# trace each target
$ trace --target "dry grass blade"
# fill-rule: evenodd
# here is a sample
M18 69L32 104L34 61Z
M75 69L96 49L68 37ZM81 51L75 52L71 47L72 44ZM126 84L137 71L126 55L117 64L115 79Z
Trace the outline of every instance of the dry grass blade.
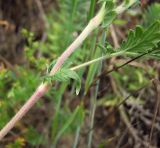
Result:
M160 84L159 80L155 79L154 78L153 83L154 85L156 90L157 96L157 101L156 102L154 114L152 122L151 129L149 137L149 143L153 142L152 141L152 139L154 128L154 126L156 119L157 116L160 108Z

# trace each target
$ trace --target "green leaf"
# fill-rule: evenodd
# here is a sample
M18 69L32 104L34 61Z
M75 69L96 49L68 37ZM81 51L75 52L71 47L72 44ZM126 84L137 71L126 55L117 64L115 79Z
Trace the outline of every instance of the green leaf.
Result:
M55 139L55 146L57 142L60 138L71 125L73 122L78 120L80 122L76 122L78 126L78 123L80 126L83 122L84 116L84 110L82 106L78 106L74 111L68 118L68 119L64 124L63 126L59 131Z
M105 10L105 15L102 25L103 28L106 28L107 27L112 23L116 16L117 15L114 9L115 7L115 5L113 1L111 0L104 0L99 2L105 2L105 6L106 12Z
M51 71L53 67L56 63L56 60L54 60L49 64L51 65L47 66L47 73L48 75Z
M106 13L102 26L104 28L108 27L113 21L116 17L116 15L117 15L115 11L111 11L107 13Z
M132 30L129 32L127 40L123 42L120 48L120 50L123 50L129 52L135 52L142 53L147 52L151 49L157 46L157 45L160 41L160 21L156 21L156 22L151 25L151 26L146 29L142 28L141 26L137 26L135 30Z
M67 68L62 68L56 72L53 76L50 76L48 75L43 78L45 82L46 81L50 83L55 80L62 82L67 81L69 81L69 79L72 79L76 81L76 93L78 96L81 86L81 80L77 73L74 71ZM54 62L52 63L51 64L51 65L55 63Z
M159 43L154 51L149 55L151 58L155 58L159 60L160 60L160 41Z
M47 67L47 74L50 73L54 65L55 65L57 60L53 60L48 67L48 64ZM63 67L66 68L68 67L72 64L74 63L69 59L65 60L65 62L62 66L63 69Z
M108 13L114 9L115 5L113 1L114 0L106 0L105 3L106 9L106 13Z
M152 5L147 8L143 14L144 22L145 26L148 26L153 22L159 19L160 19L160 4L158 3L153 3Z
M112 46L112 45L107 42L106 41L106 46L104 47L103 45L99 44L96 45L101 49L103 54L110 54L115 52L113 47Z
M25 137L29 143L33 146L35 146L43 143L44 142L43 138L44 139L43 135L39 134L36 130L37 129L34 129L31 125L28 129L27 134L26 132Z
M116 19L116 21L115 19L113 23L116 25L123 26L127 24L127 21L122 19Z
M57 99L54 99L55 105L55 113L53 119L51 130L51 140L53 141L55 138L59 130L60 123L59 125L60 120L63 121L62 119L64 118L63 116L66 116L66 112L65 111L65 115L62 114L61 116L62 109L61 108L61 104L63 103L62 101L62 97L66 89L67 85L67 83L62 83L57 91L55 91L55 98Z
M87 77L85 83L85 95L87 93L90 87L90 86L92 83L94 79L95 75L96 75L99 68L99 64L101 63L97 62L94 64L90 65L87 75ZM96 50L94 56L94 58L100 57L102 54L103 53L99 50Z

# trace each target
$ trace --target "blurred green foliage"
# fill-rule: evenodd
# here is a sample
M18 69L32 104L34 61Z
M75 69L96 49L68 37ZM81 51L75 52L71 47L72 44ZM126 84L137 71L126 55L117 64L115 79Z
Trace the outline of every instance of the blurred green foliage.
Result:
M0 73L0 127L1 129L18 110L30 96L41 81L43 77L47 74L47 65L59 56L74 39L78 36L80 32L87 23L87 19L89 20L94 15L95 9L95 0L60 0L58 3L59 10L53 10L47 15L47 19L49 26L46 31L46 41L35 41L34 34L24 29L22 31L23 36L27 39L27 44L25 48L25 53L26 63L23 65L18 65L14 66L14 72L4 67ZM75 99L74 95L75 82L74 82L68 86L68 82L63 79L61 83L57 83L45 96L49 98L52 108L46 108L48 109L52 109L54 113L50 118L49 139L45 139L43 133L39 133L35 126L29 125L23 134L23 136L19 135L14 141L6 146L8 148L22 148L26 143L32 146L42 145L48 143L52 145L57 145L61 137L70 133L79 136L81 127L84 123L86 111L81 100L78 106L73 110L69 109L68 102L63 100L63 95L67 90L71 98L66 99ZM72 62L69 66L74 66L84 62L85 61L100 57L105 54L109 54L118 52L122 50L125 51L133 51L139 54L154 48L159 42L158 38L159 32L159 22L155 22L148 30L139 27L129 33L128 37L118 50L114 50L111 44L105 41L108 39L108 33L106 29L101 31L102 28L98 28L70 58ZM154 77L155 73L154 69L150 68L146 73L146 70L128 65L121 71L113 71L112 76L115 81L117 86L128 92L133 91L147 84L151 77ZM63 74L68 75L67 79L72 78L78 80L78 88L82 82L82 91L80 94L78 99L84 98L90 90L94 79L101 71L102 62L98 62L91 65L86 69L82 69L77 72L78 74L72 72L67 69ZM123 98L118 96L117 95L107 91L96 105L115 106L121 102ZM148 25L147 19L149 19L154 15L154 20L158 20L156 14L159 9L159 7L157 3L146 10L144 18L147 20L143 21ZM111 0L109 9L107 13L112 16L105 25L105 27L115 19L115 15L113 10L114 6ZM126 21L119 18L113 21L115 24L122 25L126 24ZM97 97L96 91L94 91L93 96ZM23 127L17 125L16 128L18 129ZM43 105L41 104L37 107L41 108ZM121 58L126 58L122 54ZM49 80L55 80L55 77ZM149 75L150 77L145 76L145 75Z

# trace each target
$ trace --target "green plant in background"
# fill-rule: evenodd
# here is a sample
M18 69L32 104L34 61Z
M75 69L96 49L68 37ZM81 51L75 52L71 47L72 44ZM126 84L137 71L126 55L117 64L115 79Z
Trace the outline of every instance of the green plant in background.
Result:
M60 49L64 50L64 48L68 43L74 36L72 31L75 31L73 27L77 24L73 22L71 26L70 25L70 30L66 28L69 27L68 23L70 23L71 25L70 18L66 21L66 17L60 19L56 22L49 16L48 18L51 26L49 30L47 32L47 40L43 43L34 41L34 34L24 29L22 30L22 34L27 40L27 44L29 44L25 47L26 63L27 61L26 67L22 68L18 67L17 72L18 70L22 79L18 78L19 81L17 81L17 77L15 75L15 83L17 83L10 87L12 87L12 89L8 92L8 96L9 98L5 100L8 100L12 98L13 102L14 101L16 108L28 98L28 94L31 94L30 90L31 91L33 92L32 88L35 88L36 83L34 83L34 79L37 83L40 79L41 81L40 75L38 76L37 77L37 73L39 73L39 68L42 69L46 68L46 65L50 59L57 57L62 51L58 49ZM13 112L9 117L7 113L8 112L4 113L5 110L3 106L1 114L4 116L0 116L4 118L3 122L1 122L1 129L7 121L13 116L14 112ZM32 130L28 130L25 135L27 135L26 139L28 139L27 137L32 137L32 139L37 139L38 134L33 134L37 132L35 131L29 132ZM5 75L4 73L5 77L3 75L2 78L4 81L4 83L1 83L2 88L8 84L3 84L7 82L6 80L7 78L9 82L10 75L6 75L6 72ZM47 59L42 56L39 58L36 56L38 52L42 52L40 53L45 54L51 55L52 56ZM71 16L66 13L68 13L68 8L64 8L62 13L61 15L57 14L58 16L67 15L68 19ZM80 58L84 58L77 54L72 56L74 59L78 57L78 60L75 61L76 65L79 61L80 64ZM75 19L76 23L78 19L79 23L82 19L82 15L79 12L79 16L75 15L76 21ZM56 98L57 99L59 98L57 93L52 96L49 94L47 94L50 98ZM68 1L61 2L63 9L65 4L68 7L72 6L65 3ZM7 102L3 100L3 103L7 104L6 109L9 109L8 104ZM80 26L82 27L82 25L79 25L77 27L78 30L81 30ZM14 108L13 104L10 103L10 108ZM66 116L66 112L64 112L63 114L64 118ZM81 6L79 11L81 11L84 7ZM55 99L53 100L56 106L57 106L56 101ZM35 143L34 145L36 145L36 143L31 141L30 144L31 144ZM5 93L4 93L3 97L7 97ZM23 101L17 101L17 99L21 99ZM63 119L63 117L59 115L59 118ZM68 115L72 114L69 110ZM67 117L64 121L64 122L68 120L68 118ZM64 34L63 30L66 30L65 35ZM48 52L51 52L55 54L51 54ZM83 56L81 52L78 53ZM5 70L9 73L11 71ZM71 70L72 74L75 72ZM80 83L78 83L78 88L80 85ZM81 19L79 18L80 14L81 15ZM78 3L82 5L80 1ZM66 37L63 40L62 37ZM29 87L25 87L26 84ZM58 29L57 27L62 27ZM69 36L70 34L70 39L68 38ZM8 91L7 89L6 91L2 91L4 92ZM55 43L54 45L53 47L53 43ZM54 46L54 50L52 50L53 48ZM65 89L64 89L62 93L63 93ZM44 75L44 73L42 74L41 75ZM26 96L22 95L25 94ZM60 98L58 101L61 100ZM23 78L25 77L26 79ZM68 82L63 82L66 83Z
M83 10L87 13L86 7L84 7L88 1L72 0L71 1L65 0L61 0L60 4L60 17L54 23L50 15L48 20L50 24L50 28L47 32L47 40L43 43L33 42L34 36L33 34L23 30L23 34L27 37L29 46L26 49L26 55L30 69L19 68L21 75L17 80L13 79L14 81L9 92L7 92L9 98L14 100L13 102L14 106L20 106L21 101L24 102L33 91L40 80L39 70L44 68L53 58L57 58L64 49L74 37L78 35L78 33L82 28L85 19L87 19L86 15L79 13ZM144 28L142 26L138 26L133 30L129 32L128 37L121 45L119 49L114 50L111 46L108 42L106 48L106 31L117 15L127 9L137 1L135 0L125 1L117 7L115 2L111 0L101 0L102 7L95 20L95 22L99 20L98 24L93 25L91 20L89 24L89 33L95 28L96 28L102 23L103 33L99 36L94 37L94 42L87 40L80 50L73 54L71 57L72 64L69 64L69 66L81 63L89 57L88 49L93 48L91 57L95 59L81 65L80 68L84 67L90 64L85 84L85 92L88 92L95 76L101 72L102 60L117 56L133 56L147 53L147 56L152 57L159 57L160 52L158 46L160 42L159 36L160 34L160 21L154 22L150 27ZM51 138L51 144L56 145L61 136L71 129L74 133L76 130L76 137L74 145L76 148L79 138L80 129L83 123L85 112L82 105L78 106L72 113L69 109L61 108L62 100L62 96L67 87L68 81L70 78L76 80L76 93L78 94L80 90L80 87L83 71L79 74L72 70L75 68L64 67L65 65L58 71L63 62L59 60L60 66L53 61L49 66L47 75L42 77L44 82L46 90L43 90L44 87L38 87L41 92L40 96L49 89L45 82L49 83L49 84L56 80L62 82L57 92L51 92L47 94L52 100L55 108L55 112L52 123ZM135 85L142 85L148 81L148 80L142 78L143 71L139 70L135 70L134 76L131 76L132 80L129 79L127 75L123 77L119 74L115 72L113 76L116 80L118 85L122 86L123 82L128 84L128 86L123 86L133 91L137 86ZM7 70L3 70L5 71L0 75L2 80L0 86L3 90L7 82L5 78L12 78ZM41 139L36 132L32 130L33 136L37 141L29 140L32 145L35 145L41 143ZM91 0L90 9L88 19L92 18L95 7L95 1ZM2 113L3 121L1 127L2 128L12 115L9 116ZM95 110L97 103L93 101L93 105L90 115L93 122ZM2 105L1 111L8 110L8 103L2 100ZM48 60L42 56L40 58L33 55L37 52L48 55ZM91 147L92 137L92 132L89 137L88 147ZM98 88L98 83L95 93L92 96L96 101ZM80 42L86 38L88 34L85 34L84 38L81 38ZM126 68L124 74L131 70ZM33 50L41 47L40 51ZM99 28L94 32L99 32L100 28ZM92 128L94 123L92 122L90 128ZM6 97L4 93L1 97ZM3 133L0 137L4 137ZM33 137L31 135L27 137ZM20 98L21 100L16 100ZM72 128L74 126L77 128ZM94 63L94 65L90 65Z
M160 10L160 4L158 3L154 3L146 9L143 15L144 25L147 26L151 25L151 23L157 20L160 20L160 12L159 14Z
M34 42L34 34L24 29L22 31L22 35L27 39L28 45L25 47L26 63L24 66L16 66L14 67L14 71L8 70L10 69L3 68L0 73L0 81L1 79L0 86L0 91L1 89L0 98L0 118L1 116L0 124L0 128L2 128L6 123L15 113L26 100L33 91L38 84L41 79L41 75L36 73L39 73L39 69L41 69L44 67L46 67L47 59L42 57L38 61L36 56L35 58L35 52L37 52L38 42ZM24 133L24 137L21 137L15 140L16 141L6 146L12 148L22 147L25 143L25 136L30 137L34 137L35 145L41 142L37 140L37 142L36 143L36 139L40 139L41 136L34 130L35 131L30 132L32 127L31 127L25 132ZM34 143L30 141L32 145ZM41 141L42 143L42 138Z
M7 145L6 144L6 148L23 148L21 147L25 146L25 140L22 138L18 138L16 141Z
M11 76L13 75L6 69L5 68L1 69L0 78L0 80L1 84L0 82L0 88L1 92L0 97L1 101L0 102L0 114L1 118L0 127L1 129L9 119L10 118L8 114L7 115L7 111L10 105L9 100L5 98L6 94L5 93L7 92L7 88L5 87L3 86L5 86L11 82L12 80Z

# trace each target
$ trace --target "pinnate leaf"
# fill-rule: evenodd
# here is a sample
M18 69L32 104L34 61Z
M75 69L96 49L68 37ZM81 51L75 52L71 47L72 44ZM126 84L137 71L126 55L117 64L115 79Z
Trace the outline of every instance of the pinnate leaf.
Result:
M70 81L68 80L72 79L76 81L76 93L78 96L81 86L81 80L78 74L74 71L67 68L62 68L56 72L53 76L48 75L43 78L43 80L48 82L50 83L55 80L58 81L62 82L66 81Z
M156 22L151 25L151 26L146 29L142 28L141 26L137 26L135 30L132 30L129 32L127 40L123 42L120 48L120 50L123 50L129 52L134 52L143 53L148 51L157 46L157 45L160 41L160 21L156 21Z

